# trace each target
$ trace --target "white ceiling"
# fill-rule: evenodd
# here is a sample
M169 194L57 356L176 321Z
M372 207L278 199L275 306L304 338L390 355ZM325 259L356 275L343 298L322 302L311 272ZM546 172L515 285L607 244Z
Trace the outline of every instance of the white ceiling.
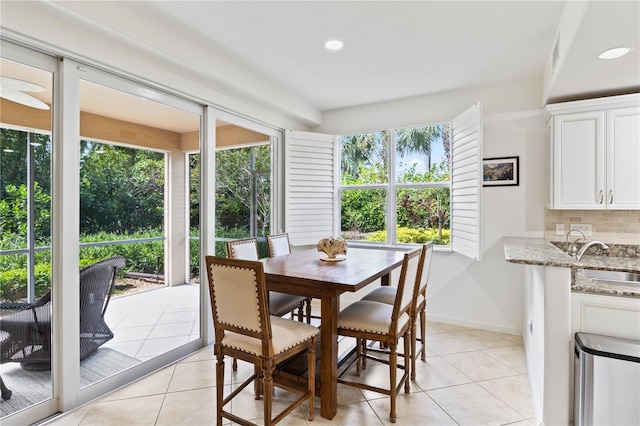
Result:
M266 78L293 91L321 111L519 79L540 74L544 67L562 9L562 3L536 2L327 2L203 2L199 3L165 2L153 3L154 7L172 17L174 33L190 28L201 37L203 42L223 51L225 55L257 71ZM323 45L330 38L342 39L346 45L340 52L328 52Z
M567 1L337 1L214 1L81 2L53 1L45 5L67 15L67 19L117 37L125 48L161 59L171 68L177 68L233 95L269 105L276 92L282 99L298 99L319 112L372 103L533 78L543 78ZM569 16L573 31L560 34L561 60L551 82L545 101L576 99L601 94L613 94L640 90L640 1L591 1L584 7L584 2L567 2L580 12ZM614 61L599 61L596 56L604 49L622 45L635 47L631 54ZM331 37L344 40L345 48L338 52L327 52L322 45Z

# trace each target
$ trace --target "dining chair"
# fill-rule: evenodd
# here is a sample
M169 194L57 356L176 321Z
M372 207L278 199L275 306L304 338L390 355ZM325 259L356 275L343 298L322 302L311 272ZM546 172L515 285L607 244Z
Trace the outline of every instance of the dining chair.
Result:
M426 332L426 292L433 250L433 242L431 241L422 246L421 258L420 259L421 268L420 273L417 277L420 283L417 289L415 309L411 313L412 324L411 345L411 372L410 376L413 381L416 377L416 360L418 355L421 355L422 362L426 360L425 342ZM390 305L394 303L397 287L393 286L380 286L370 292L361 299L385 303ZM420 337L418 338L416 331L417 327L418 315L420 323ZM416 352L418 340L421 344L420 350Z
M267 241L268 253L269 257L291 254L291 247L289 238L287 233L281 233L267 236ZM305 307L305 314L306 322L310 325L312 316L311 313L311 298L306 297L302 299L304 299Z
M282 233L280 234L275 234L267 236L267 243L268 253L269 257L284 255L291 253L291 247L289 238L287 233Z
M271 291L273 292L268 292L268 305L270 314L282 317L289 313L294 317L296 310L298 310L298 320L303 322L303 311L306 297ZM226 242L228 258L248 260L259 260L258 242L256 238L238 239ZM237 361L234 359L232 366L233 371L237 371Z
M215 334L214 353L216 357L216 397L217 425L221 426L224 418L243 425L253 425L248 420L240 417L238 413L232 413L224 408L253 381L255 400L263 398L264 425L276 424L292 411L308 400L308 420L314 419L315 373L315 348L319 331L317 328L302 322L269 315L266 286L262 262L256 261L210 256L205 256ZM273 382L273 372L276 365L298 355L306 351L309 370L307 382L297 386L288 386L284 389L297 395L293 402L272 418L273 386L281 386ZM224 364L225 355L254 364L254 371L252 375L225 397ZM236 309L241 303L244 309Z
M337 323L338 335L356 338L356 355L338 377L338 382L343 384L384 394L390 396L390 419L391 423L396 423L396 397L403 385L406 394L410 391L410 381L408 377L410 361L411 319L410 314L416 300L414 296L420 267L421 249L416 249L404 254L401 272L393 305L367 300L360 300L348 306L338 314ZM356 380L343 379L356 362L357 367L355 375L360 376L363 364L367 358L389 365L389 388L384 388ZM367 341L376 341L388 348L387 352L388 358L376 357L367 352L366 347ZM404 364L398 364L398 354L397 349L400 339L403 339L404 349L402 355L404 359ZM397 380L397 369L403 370L401 379Z

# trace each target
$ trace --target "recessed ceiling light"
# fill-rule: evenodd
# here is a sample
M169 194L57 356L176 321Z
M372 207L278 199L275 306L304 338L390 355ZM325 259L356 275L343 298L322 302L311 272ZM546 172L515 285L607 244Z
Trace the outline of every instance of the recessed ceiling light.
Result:
M325 48L329 50L339 50L343 48L344 44L342 41L334 39L335 40L330 40L325 43Z
M604 51L598 55L598 58L603 59L615 59L623 56L629 53L632 49L633 48L627 47L619 47L610 49Z

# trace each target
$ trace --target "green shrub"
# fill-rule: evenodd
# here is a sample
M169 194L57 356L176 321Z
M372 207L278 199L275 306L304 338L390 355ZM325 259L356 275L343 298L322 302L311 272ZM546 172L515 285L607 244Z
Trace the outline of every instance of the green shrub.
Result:
M385 219L385 191L378 189L343 190L341 196L341 229L347 231L355 231L363 233L371 232L384 227Z
M0 272L0 300L11 301L18 301L27 298L27 272L26 268L18 268L16 269L5 270ZM36 264L34 269L35 281L35 295L36 299L44 295L50 290L51 276L51 266L48 262L47 264Z
M85 247L80 249L80 259L96 259L100 260L109 258L120 255L126 258L126 264L121 270L123 274L130 271L149 273L163 273L164 249L164 241L160 240L158 241L110 245L104 246ZM101 232L89 235L81 235L81 242L96 242L126 240L149 238L162 237L163 235L162 230L148 230L127 234L121 234Z
M432 240L437 245L450 245L450 230L446 229L442 229L442 241L439 241L438 236L438 230L435 228L415 228L397 227L396 229L397 243L406 243L422 244ZM377 231L369 235L366 239L366 241L377 242L386 242L387 238L387 234L385 230L381 231Z
M156 274L164 272L164 241L158 241L85 247L79 250L79 270L99 261L119 255L125 257L126 263L118 275L122 276L131 271ZM27 295L27 256L22 254L0 256L0 300L15 301L25 299ZM36 298L40 297L50 290L51 284L51 256L49 251L40 251L35 253L35 276ZM94 234L81 236L81 243L124 240L159 237L163 236L161 230L148 230L125 235L121 234L101 232ZM190 268L192 278L199 275L199 240L193 238L190 242ZM217 227L217 236L221 238L231 238L236 239L248 237L248 230L244 228L229 228ZM215 244L215 256L226 256L226 243L218 240ZM267 257L266 243L262 242L259 245L260 257ZM192 229L191 234L198 235L198 229Z

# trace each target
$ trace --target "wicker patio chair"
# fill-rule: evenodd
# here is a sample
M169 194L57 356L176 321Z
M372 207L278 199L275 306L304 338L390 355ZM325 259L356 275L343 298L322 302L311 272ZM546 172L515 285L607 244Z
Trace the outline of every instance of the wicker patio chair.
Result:
M0 390L1 398L4 400L8 400L10 399L12 395L12 391L6 387L1 377L0 378Z
M0 308L4 311L15 311L3 317L0 323L0 363L19 362L24 369L39 370L50 369L51 355L51 296L49 292L33 304L25 303L1 303ZM103 319L114 287L117 272L125 263L125 257L118 256L113 258L101 261L82 269L79 274L80 288L80 359L84 359L103 344L115 337Z

